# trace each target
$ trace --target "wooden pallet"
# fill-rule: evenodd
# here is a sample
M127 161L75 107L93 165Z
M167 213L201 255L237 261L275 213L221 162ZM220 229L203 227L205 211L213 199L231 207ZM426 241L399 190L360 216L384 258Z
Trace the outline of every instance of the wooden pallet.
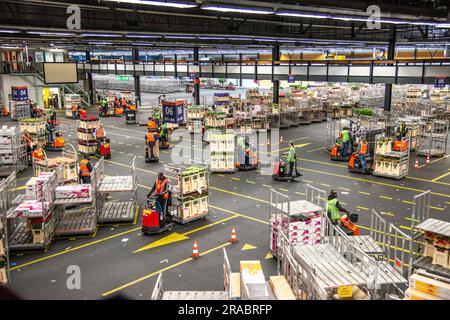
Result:
M55 236L79 235L82 234L90 234L94 232L96 227L95 215L95 211L91 209L80 211L75 209L66 211L61 219L58 224L55 231Z
M131 222L134 220L135 212L136 211L133 202L106 202L103 207L98 217L98 223L104 223L125 222Z
M8 246L10 251L13 252L31 250L41 250L45 248L45 243L33 243L33 236L31 231L26 231L26 224L24 221L23 223L19 223L9 236Z

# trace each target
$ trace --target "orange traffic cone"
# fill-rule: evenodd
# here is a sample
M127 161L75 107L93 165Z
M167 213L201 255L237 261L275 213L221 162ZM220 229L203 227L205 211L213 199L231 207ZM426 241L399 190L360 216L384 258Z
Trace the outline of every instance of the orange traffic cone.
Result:
M194 241L192 256L192 258L196 259L200 257L198 249L198 246L197 241Z
M416 169L419 169L419 163L417 159L415 162L414 168Z
M233 244L237 243L238 242L237 237L236 230L234 226L233 225L232 230L230 242Z
M431 156L427 155L426 160L426 165L430 164L430 157Z

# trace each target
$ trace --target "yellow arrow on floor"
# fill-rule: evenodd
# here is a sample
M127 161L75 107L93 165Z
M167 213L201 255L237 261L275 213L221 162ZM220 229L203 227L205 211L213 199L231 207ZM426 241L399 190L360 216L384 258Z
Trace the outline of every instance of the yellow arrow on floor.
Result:
M153 248L165 245L184 240L188 239L190 239L186 236L175 232L170 234L143 247L133 252L134 253L135 253L147 250Z
M244 244L242 248L241 247L241 251L243 251L250 250L258 248L254 246L249 244Z
M273 256L270 252L268 253L267 254L265 257L266 260L269 259L273 258Z

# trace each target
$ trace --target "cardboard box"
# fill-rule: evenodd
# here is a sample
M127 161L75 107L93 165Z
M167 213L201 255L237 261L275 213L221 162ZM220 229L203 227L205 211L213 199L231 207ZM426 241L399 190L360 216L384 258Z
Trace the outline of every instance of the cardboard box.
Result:
M78 185L72 185L58 186L55 190L55 194L57 199L78 198L87 198L91 197L91 185L89 184L80 184Z
M269 300L269 294L267 286L261 264L259 260L245 260L240 262L241 280L241 284L242 290L246 298L251 299L258 299Z
M278 301L279 300L296 300L295 296L285 277L283 276L270 276L269 281L270 286L272 289Z
M430 294L429 294L410 288L408 288L405 293L405 298L412 300L446 300Z
M443 299L450 299L450 284L437 280L417 274L413 274L409 280L409 287L418 291L437 297Z

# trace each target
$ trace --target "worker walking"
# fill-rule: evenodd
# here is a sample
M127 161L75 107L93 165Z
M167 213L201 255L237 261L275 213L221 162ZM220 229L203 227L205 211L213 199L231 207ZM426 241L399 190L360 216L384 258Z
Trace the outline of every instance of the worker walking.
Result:
M77 111L78 109L76 104L75 103L74 101L71 106L72 118L74 120L78 119L77 118Z
M362 138L358 144L357 153L359 157L361 170L362 169L365 170L366 168L366 157L368 150L368 144L366 139L364 138Z
M337 225L340 218L340 212L344 212L348 214L349 214L349 211L342 207L337 198L338 194L335 190L331 190L329 197L328 195L327 208L327 214L333 225Z
M161 171L158 175L156 180L152 188L148 193L147 197L156 197L156 209L160 216L160 221L163 221L166 214L168 210L167 210L171 200L170 201L169 181Z
M81 180L83 184L90 184L91 182L91 176L93 169L92 164L91 164L89 159L88 156L84 156L84 160L83 158L80 162L79 175Z
M342 142L342 149L341 153L342 157L346 157L349 153L350 139L350 132L348 128L348 127L345 126L341 132L340 139Z

